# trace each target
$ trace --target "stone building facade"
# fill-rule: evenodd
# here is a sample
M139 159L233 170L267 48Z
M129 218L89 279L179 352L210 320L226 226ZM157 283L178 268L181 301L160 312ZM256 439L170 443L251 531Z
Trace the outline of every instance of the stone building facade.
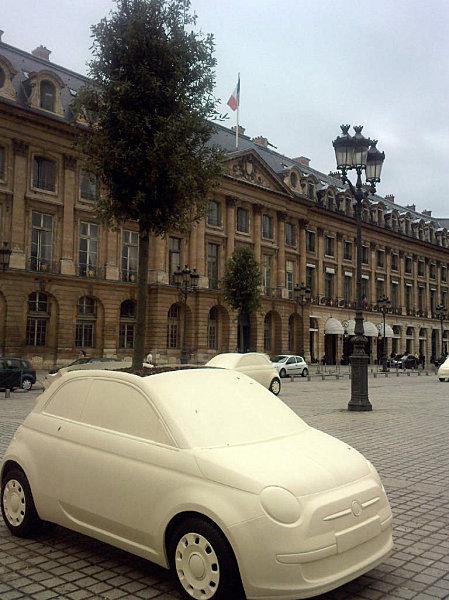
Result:
M237 350L237 316L226 306L219 286L226 262L238 244L252 247L262 269L262 310L245 323L246 347L271 354L304 352L307 360L326 359L327 364L344 361L350 353L355 301L355 219L351 195L336 175L326 175L313 169L305 157L291 159L269 149L266 138L251 139L242 132L236 152L234 132L218 125L214 141L226 149L225 175L210 202L207 218L195 225L187 236L174 232L165 238L151 237L146 346L160 364L179 360L185 310L171 276L178 266L186 264L199 272L199 289L187 296L185 340L192 361L202 362L217 353ZM118 230L107 230L98 220L94 211L98 191L94 177L83 168L74 146L74 125L70 105L84 78L49 61L49 51L41 46L30 54L0 41L0 243L6 242L12 250L8 271L0 272L0 353L30 357L37 366L67 363L82 350L91 355L130 356L134 340L138 229L135 223L126 223ZM373 195L363 208L363 287L368 347L373 362L381 352L382 319L376 300L385 293L392 302L392 311L387 316L387 351L422 353L428 358L439 355L442 341L435 307L441 302L447 305L449 249L448 221L435 219L428 210L418 214L414 206L400 207L391 196ZM312 303L301 309L293 300L293 287L302 281L312 289Z

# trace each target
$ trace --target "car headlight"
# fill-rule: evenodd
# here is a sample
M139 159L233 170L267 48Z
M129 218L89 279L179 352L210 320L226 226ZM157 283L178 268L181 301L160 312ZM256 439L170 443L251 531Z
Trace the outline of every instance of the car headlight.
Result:
M268 486L260 493L260 500L262 507L268 516L277 522L284 524L292 524L298 521L301 515L299 501L293 494L284 488L273 486Z

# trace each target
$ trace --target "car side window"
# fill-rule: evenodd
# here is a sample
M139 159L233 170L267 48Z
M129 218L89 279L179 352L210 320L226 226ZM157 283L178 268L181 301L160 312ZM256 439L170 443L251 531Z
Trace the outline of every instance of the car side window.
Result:
M302 363L304 359L300 356L296 356L296 360L298 363Z
M287 364L292 364L296 362L296 359L294 357L290 357L287 361Z
M117 432L139 437L147 440L174 446L173 442L155 411L143 393L127 383L100 379L93 379L92 386L82 413L82 421L88 424Z
M71 420L80 421L81 417L82 409L86 400L92 381L90 378L80 378L82 379L72 380L67 382L57 389L46 404L43 410L44 413Z

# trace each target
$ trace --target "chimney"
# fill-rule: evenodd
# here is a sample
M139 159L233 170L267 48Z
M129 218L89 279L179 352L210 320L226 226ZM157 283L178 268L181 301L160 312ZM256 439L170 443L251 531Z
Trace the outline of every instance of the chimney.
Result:
M341 179L341 173L338 171L333 172L331 171L328 176L331 177L339 179Z
M306 157L302 156L294 158L292 160L297 163L308 167L310 166L310 159Z
M385 197L386 200L391 202L394 203L395 197L393 194L389 194L385 195Z
M52 52L45 47L46 46L40 45L30 53L36 57L44 60L49 61L49 57L51 53Z
M414 204L409 204L411 205L406 205L405 207L406 209L411 211L416 212L416 205Z
M256 144L262 147L267 148L268 146L268 139L262 136L258 136L252 139L252 141Z
M423 216L430 217L432 216L432 211L430 210L423 210L422 213Z
M245 128L240 125L239 126L239 136L242 135L244 135L245 129ZM236 126L234 126L230 129L235 133L236 131Z

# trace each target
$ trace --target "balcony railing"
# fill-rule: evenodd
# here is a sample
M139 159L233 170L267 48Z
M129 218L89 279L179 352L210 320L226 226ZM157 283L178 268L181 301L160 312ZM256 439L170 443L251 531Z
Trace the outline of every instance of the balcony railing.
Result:
M36 257L27 257L27 269L31 271L43 273L58 274L60 273L60 266L59 261L52 261L47 259Z
M130 283L136 283L137 281L137 271L129 270L122 270L120 275L121 281L127 282Z
M99 267L90 265L82 264L76 264L76 274L81 277L89 279L105 279L105 267Z

